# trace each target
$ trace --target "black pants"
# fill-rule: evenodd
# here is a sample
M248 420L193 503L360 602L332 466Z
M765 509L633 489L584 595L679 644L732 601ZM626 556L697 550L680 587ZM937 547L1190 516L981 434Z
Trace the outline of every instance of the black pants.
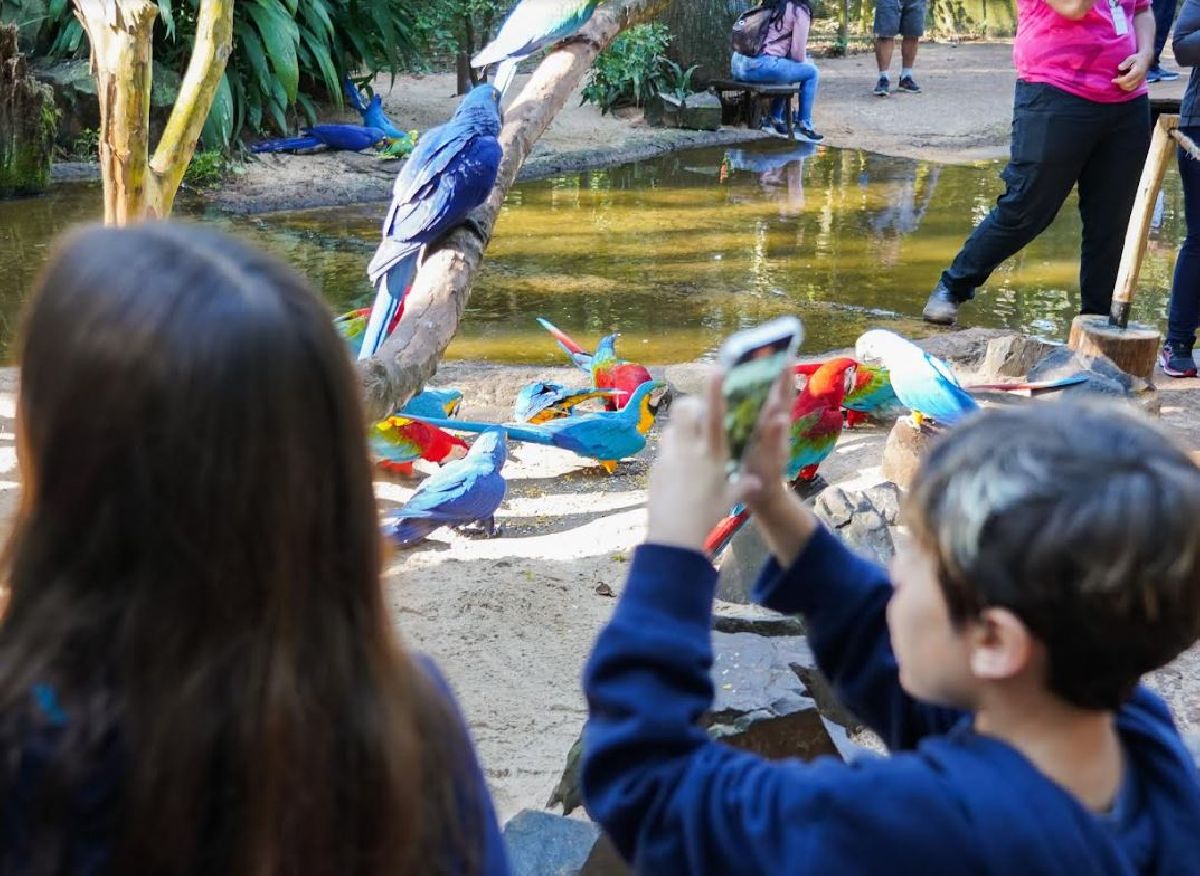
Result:
M1030 242L1052 222L1073 187L1078 183L1082 233L1080 284L1082 313L1109 313L1124 237L1149 143L1150 130L1148 97L1143 96L1124 103L1108 104L1089 101L1042 83L1016 82L1011 158L1002 175L1007 189L985 219L975 228L941 280L958 300L968 300L999 265Z

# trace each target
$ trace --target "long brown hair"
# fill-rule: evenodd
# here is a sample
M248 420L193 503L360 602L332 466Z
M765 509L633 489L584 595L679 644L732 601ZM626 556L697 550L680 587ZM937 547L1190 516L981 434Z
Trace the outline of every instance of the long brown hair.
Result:
M18 425L24 493L5 561L10 594L0 629L0 787L5 795L20 784L21 752L33 738L53 747L31 797L31 859L50 872L67 865L65 835L78 832L80 800L104 796L116 869L149 873L342 874L469 872L478 867L482 809L463 765L471 761L465 737L450 705L394 639L380 584L381 550L356 377L329 313L300 277L273 259L217 233L162 222L124 230L88 228L62 242L41 278L24 323Z

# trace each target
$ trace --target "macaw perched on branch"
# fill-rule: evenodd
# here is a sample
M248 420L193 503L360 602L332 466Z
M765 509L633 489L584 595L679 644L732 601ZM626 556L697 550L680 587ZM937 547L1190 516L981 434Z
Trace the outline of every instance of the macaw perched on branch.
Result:
M552 420L572 416L575 406L594 398L607 398L613 394L613 390L597 390L589 388L569 388L559 383L532 382L523 387L519 392L514 405L514 421L518 423L539 424Z
M359 359L367 359L377 353L414 278L422 248L465 220L468 214L487 199L495 182L502 151L497 139L501 127L500 92L484 83L467 94L448 123L427 132L401 170L393 187L393 201L383 222L382 241L367 270L377 295L363 336Z
M343 313L334 319L334 326L346 342L352 356L357 357L361 348L362 339L370 314L370 308L361 308ZM403 306L397 308L387 331L389 335L395 328L403 314Z
M918 429L926 417L944 426L952 425L978 409L978 404L963 388L947 364L928 354L906 339L890 331L875 329L865 333L856 341L856 354L859 359L869 358L881 361L890 373L891 383L898 400L912 411L913 423Z
M381 97L372 90L370 86L366 86L366 102L357 84L348 77L343 80L343 91L351 106L360 112L365 126L381 129L389 140L404 139L408 138L408 133L400 130L394 125L383 111Z
M471 59L471 67L478 69L494 64L500 64L493 82L503 96L511 84L520 61L540 50L562 41L573 35L591 19L599 0L521 0L511 12L495 38Z
M601 338L594 354L588 353L575 341L547 320L539 317L537 322L549 332L575 365L582 370L589 372L595 389L612 389L616 392L606 403L606 410L617 410L624 406L633 392L641 385L654 379L643 365L622 360L616 355L615 346L617 335L613 334Z
M889 373L886 368L857 362L855 371L856 377L854 386L846 395L842 405L845 410L845 426L853 428L873 416L881 417L886 416L901 406L891 385ZM795 366L795 372L799 375L812 375L824 363L803 363Z
M819 365L797 395L791 410L790 451L785 477L790 482L808 482L816 478L819 465L834 449L843 427L842 409L846 396L855 386L858 363L850 357L837 357ZM708 534L704 548L713 556L719 555L750 516L748 508L739 505Z
M654 423L660 402L652 399L652 393L666 386L662 381L651 381L640 386L623 409L616 412L593 412L550 421L537 425L503 425L430 419L424 421L444 429L472 432L482 432L503 428L511 440L553 446L599 461L609 474L615 472L619 460L637 454L645 447L647 434Z
M417 416L439 418L456 417L464 394L460 390L453 388L427 388L413 397L402 407L400 414L406 416Z
M470 448L465 441L429 424L404 416L394 415L372 425L369 441L372 452L378 459L379 466L387 471L409 477L413 475L413 463L419 459L430 461L441 465L463 458Z
M492 429L479 437L464 458L448 464L422 482L406 503L384 521L385 532L402 548L415 545L441 526L463 527L476 522L482 523L485 534L493 538L498 532L494 514L504 499L507 485L501 473L506 457L506 443L503 429Z
M321 147L332 150L360 151L376 145L387 139L385 132L379 128L350 125L318 125L308 128L302 129L302 136L264 141L252 146L250 151L257 154L261 153L291 151Z

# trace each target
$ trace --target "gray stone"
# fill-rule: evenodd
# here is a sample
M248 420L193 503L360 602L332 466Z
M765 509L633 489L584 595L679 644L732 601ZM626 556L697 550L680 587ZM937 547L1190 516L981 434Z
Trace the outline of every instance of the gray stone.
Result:
M726 744L774 759L797 757L808 760L821 755L838 755L838 748L823 720L816 703L800 676L799 670L815 671L815 661L805 637L764 637L746 633L713 633L713 644L715 657L712 672L715 694L712 710L699 721L713 737Z
M85 130L99 128L100 116L96 85L87 59L77 59L39 67L33 71L36 77L50 86L60 113L59 142L67 146ZM150 143L155 142L160 136L179 91L182 76L166 66L154 61L152 71L150 122Z
M884 448L881 471L884 477L906 490L910 487L919 467L924 451L937 434L933 429L927 426L917 429L908 417L897 421L890 432Z
M1058 347L1043 356L1027 373L1027 379L1031 382L1050 381L1080 375L1087 376L1087 382L1066 388L1062 392L1063 396L1093 393L1120 396L1129 395L1139 387L1134 383L1137 379L1124 372L1105 356L1090 356L1082 355L1066 347Z
M647 99L645 107L645 119L647 124L653 127L681 128L714 131L722 126L722 108L719 99L714 95L703 92L688 95L684 100L672 94L660 93Z
M507 822L503 830L512 876L626 876L632 872L621 860L615 849L596 824L536 810L527 809L520 812Z
M865 490L864 495L879 512L890 527L898 524L901 505L903 500L903 492L896 483L889 481L884 481Z
M988 342L984 358L980 368L980 382L998 382L991 378L1018 377L1025 376L1035 364L1059 345L1022 335L1010 335L993 339Z
M802 617L781 614L761 606L750 604L734 604L718 601L714 606L712 630L725 633L752 633L762 636L793 636L806 634L806 626Z
M917 345L927 352L961 369L976 370L986 355L988 344L994 339L1012 335L1011 331L981 328L970 328L959 330L947 331L914 341Z
M848 492L838 487L829 487L817 497L814 509L817 516L849 547L861 555L885 566L896 552L886 518L864 492Z

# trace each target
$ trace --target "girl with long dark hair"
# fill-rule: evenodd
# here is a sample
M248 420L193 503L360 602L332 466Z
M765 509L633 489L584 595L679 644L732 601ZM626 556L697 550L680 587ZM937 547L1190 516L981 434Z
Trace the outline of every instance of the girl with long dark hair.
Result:
M766 0L765 5L774 7L761 50L754 58L734 51L731 61L731 72L735 79L755 83L796 84L798 93L793 121L796 138L817 144L825 138L814 129L812 118L819 80L818 68L806 56L806 45L812 18L812 9L808 0ZM785 100L777 98L772 103L770 120L764 122L778 133L786 134Z
M88 228L63 241L48 265L29 306L21 340L17 438L23 494L5 560L6 604L0 626L0 865L1 873L299 874L506 873L493 810L461 718L432 664L413 658L396 640L380 588L381 548L356 377L327 311L299 276L271 258L221 235L170 224L149 224L126 230Z

